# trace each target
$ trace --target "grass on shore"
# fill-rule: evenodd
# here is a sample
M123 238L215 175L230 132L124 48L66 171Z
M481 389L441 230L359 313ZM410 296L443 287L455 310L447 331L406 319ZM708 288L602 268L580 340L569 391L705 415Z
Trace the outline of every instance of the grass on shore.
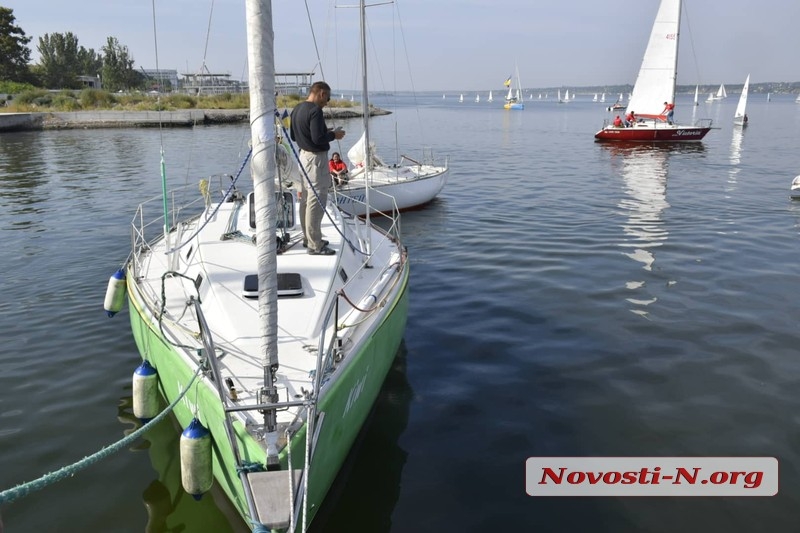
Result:
M168 111L192 109L249 109L249 95L245 93L241 94L226 93L217 95L208 95L192 96L178 93L154 95L141 93L122 94L93 89L85 89L81 91L66 90L57 92L36 89L23 92L7 102L5 107L0 107L0 112L57 112L111 110L128 111ZM306 98L299 95L280 95L278 99L278 108L291 108ZM356 103L340 100L332 100L328 105L332 107L354 107Z

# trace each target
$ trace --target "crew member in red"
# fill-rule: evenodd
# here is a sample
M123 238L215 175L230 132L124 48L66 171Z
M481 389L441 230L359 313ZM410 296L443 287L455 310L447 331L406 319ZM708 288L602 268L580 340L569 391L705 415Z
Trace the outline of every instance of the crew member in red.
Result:
M334 181L338 185L342 185L348 183L348 170L346 164L342 161L339 152L334 152L331 159L329 161L329 170Z
M613 121L613 126L616 127L623 127L623 123L621 118L618 114Z
M669 103L665 101L664 103L665 107L661 114L666 114L667 121L670 125L673 124L674 104L675 103Z

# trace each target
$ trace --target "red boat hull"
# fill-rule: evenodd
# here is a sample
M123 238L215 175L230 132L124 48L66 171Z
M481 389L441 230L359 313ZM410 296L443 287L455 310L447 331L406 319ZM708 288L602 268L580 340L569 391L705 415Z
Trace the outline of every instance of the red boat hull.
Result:
M617 127L609 126L605 127L595 134L595 139L603 141L641 141L652 142L657 141L676 142L699 141L710 131L711 127L668 125L640 125L632 127Z

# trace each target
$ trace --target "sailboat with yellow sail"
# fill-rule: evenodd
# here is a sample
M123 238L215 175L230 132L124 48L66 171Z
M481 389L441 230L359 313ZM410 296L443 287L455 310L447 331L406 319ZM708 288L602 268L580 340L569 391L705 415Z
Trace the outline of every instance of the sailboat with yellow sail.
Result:
M503 84L509 89L505 99L506 100L503 108L513 110L524 110L525 108L521 95L521 85L518 67L515 66L516 87L512 87L512 78L510 75Z

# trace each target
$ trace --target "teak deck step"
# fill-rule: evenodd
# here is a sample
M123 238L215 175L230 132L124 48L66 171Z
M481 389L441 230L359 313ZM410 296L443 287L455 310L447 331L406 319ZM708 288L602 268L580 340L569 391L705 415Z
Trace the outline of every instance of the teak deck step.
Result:
M275 471L256 472L246 475L253 496L259 521L269 528L278 529L290 527L292 511L290 501L290 470L285 470ZM291 471L294 475L294 488L298 488L302 475L302 470L296 469Z

